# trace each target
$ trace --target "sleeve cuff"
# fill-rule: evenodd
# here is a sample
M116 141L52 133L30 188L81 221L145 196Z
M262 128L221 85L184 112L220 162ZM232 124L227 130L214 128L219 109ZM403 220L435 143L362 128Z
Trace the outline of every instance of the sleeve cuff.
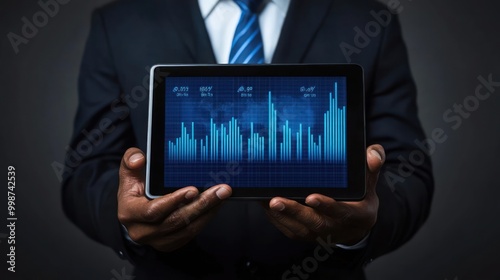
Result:
M132 240L128 233L128 231L126 227L122 224L121 224L122 234L126 241L128 246L129 250L131 250L136 254L141 256L145 255L146 251L146 248L142 245Z
M368 239L370 235L370 233L368 233L362 240L357 243L353 245L350 245L336 244L336 246L342 249L347 250L355 250L365 248L368 242Z

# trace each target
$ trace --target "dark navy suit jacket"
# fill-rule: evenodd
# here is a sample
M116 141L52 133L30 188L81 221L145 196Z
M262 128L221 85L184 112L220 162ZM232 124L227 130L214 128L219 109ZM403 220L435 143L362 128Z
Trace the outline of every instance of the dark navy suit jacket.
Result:
M273 59L273 63L358 63L364 67L366 99L367 144L379 143L385 147L387 160L376 187L380 202L377 222L364 249L351 251L337 249L324 261L311 261L317 244L308 244L289 240L269 223L261 206L257 202L229 201L223 205L215 218L197 238L178 251L167 254L159 253L148 247L135 247L125 239L117 217L117 205L118 171L122 155L127 148L134 146L146 150L149 66L161 63L216 63L207 32L196 0L126 0L114 2L93 13L91 29L82 62L79 83L79 103L70 148L67 154L62 193L64 209L68 217L91 238L113 249L122 257L131 260L136 266L135 275L140 279L188 279L202 277L209 279L281 279L284 272L291 270L283 279L304 279L304 275L293 272L292 265L307 266L309 279L345 279L363 278L362 267L373 259L397 248L411 238L428 216L433 190L433 182L430 159L414 142L425 138L417 116L416 89L411 75L406 51L397 17L392 13L390 20L379 19L378 28L374 12L388 9L375 1L361 0L292 0ZM357 36L356 26L365 32L368 25L370 34ZM342 47L350 53L347 59Z

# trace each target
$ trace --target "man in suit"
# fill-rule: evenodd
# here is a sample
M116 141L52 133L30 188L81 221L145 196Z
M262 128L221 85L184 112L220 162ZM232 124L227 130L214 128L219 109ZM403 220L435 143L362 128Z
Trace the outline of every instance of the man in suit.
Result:
M122 258L129 259L136 267L135 276L143 279L364 279L363 267L373 259L397 248L411 238L428 216L433 190L433 181L430 161L424 146L425 138L417 116L416 91L409 68L407 55L395 11L369 0L282 0L266 1L259 11L266 63L332 63L353 62L364 66L365 79L367 126L367 197L361 202L337 202L330 198L312 193L303 204L282 198L275 198L263 204L256 202L226 201L231 194L231 186L217 185L201 193L194 187L186 187L172 194L150 201L144 197L144 156L141 151L146 149L148 66L160 63L226 63L228 56L226 28L234 30L235 20L231 18L234 3L226 1L125 0L112 3L95 11L81 69L79 84L79 103L70 148L67 154L63 186L64 209L69 218L91 238L114 249ZM227 22L216 23L227 16Z

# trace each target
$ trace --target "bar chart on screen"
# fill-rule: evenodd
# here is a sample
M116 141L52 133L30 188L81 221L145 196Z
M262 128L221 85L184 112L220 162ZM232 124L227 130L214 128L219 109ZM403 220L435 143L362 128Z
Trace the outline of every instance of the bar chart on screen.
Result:
M212 163L235 162L260 163L280 163L299 164L308 162L334 164L346 164L346 109L345 102L339 102L339 86L335 81L329 91L312 95L306 92L300 96L306 98L315 98L314 102L321 105L324 110L316 113L315 124L300 121L300 104L294 104L297 116L292 119L287 119L288 114L281 114L289 104L274 96L272 90L262 92L244 93L246 97L254 95L260 95L258 102L250 103L250 110L256 116L266 116L268 121L252 120L251 118L233 115L225 120L217 120L213 117L207 115L202 121L208 129L198 130L201 125L194 121L179 120L175 132L171 132L165 140L165 160L170 163Z

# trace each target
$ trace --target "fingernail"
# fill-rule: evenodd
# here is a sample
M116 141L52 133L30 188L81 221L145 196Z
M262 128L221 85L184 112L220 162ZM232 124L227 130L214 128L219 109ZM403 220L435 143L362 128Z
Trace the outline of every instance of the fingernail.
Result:
M195 191L191 191L191 190L187 192L186 191L185 198L188 200L190 200L194 198L197 194Z
M143 157L144 156L140 153L136 153L132 155L129 158L129 162L131 163L135 163L142 159Z
M271 207L275 210L279 211L283 211L285 209L285 205L283 203L279 202L276 203Z
M380 154L377 150L373 149L372 148L370 152L373 156L377 157L381 162L382 160L382 158Z
M313 199L309 201L308 200L307 204L312 207L317 207L321 204L320 203L317 199Z
M229 197L230 196L230 192L225 188L224 187L220 187L216 192L217 197L222 200L223 200Z

